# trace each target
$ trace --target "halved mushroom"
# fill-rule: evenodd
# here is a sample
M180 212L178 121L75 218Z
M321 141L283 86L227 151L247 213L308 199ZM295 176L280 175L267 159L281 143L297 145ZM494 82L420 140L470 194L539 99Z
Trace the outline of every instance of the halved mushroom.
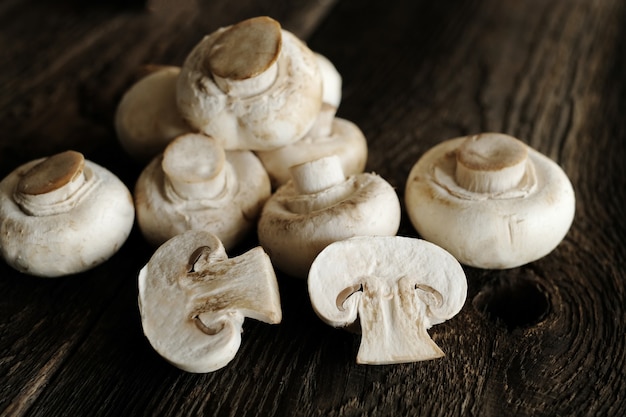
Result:
M440 247L420 239L395 236L360 236L330 244L316 258L311 267L308 277L308 288L312 306L320 318L333 327L347 327L359 318L362 335L362 339L357 358L357 363L368 364L386 364L419 361L437 358L444 355L440 348L433 342L426 330L455 316L463 307L467 292L467 282L463 270L454 257Z
M119 142L124 150L130 155L138 160L148 161L162 151L171 140L178 136L193 130L185 121L178 110L176 102L176 83L181 68L173 66L161 66L137 81L126 91L117 107L115 115L115 127Z
M324 247L333 242L355 236L364 235L395 235L399 227L400 219L400 203L393 187L378 175L366 173L346 177L343 172L339 158L334 155L291 167L292 179L276 191L269 199L262 210L257 229L260 243L268 253L276 267L291 276L304 279L314 258Z
M312 127L319 113L322 103L322 77L313 52L290 32L282 30L279 23L268 17L256 17L216 31L206 37L193 49L184 62L177 84L177 101L180 112L191 125L202 132L219 140L225 149L256 150L274 149L302 138Z
M574 218L575 198L572 186L565 172L553 161L511 136L495 133L485 133L445 141L425 153L412 169L407 180L405 197L407 209L411 222L422 237L448 250L462 263L476 267L498 269L511 268L539 259L553 250L565 236Z
M270 180L258 158L250 151L225 151L213 138L198 134L186 134L177 138L169 144L163 154L155 158L141 173L135 187L135 197L138 224L146 240L156 246L176 235L188 230L206 230L218 236L228 250L232 248L254 228L262 207L271 192Z
M135 212L130 191L114 174L84 157L80 152L67 151L49 157L35 160L22 165L9 174L0 184L0 249L6 262L14 268L28 274L46 277L54 277L78 273L100 264L111 257L125 242L133 226Z
M241 343L242 325L246 317L272 324L280 323L282 316L278 287L274 271L268 257L259 246L237 257L229 259L222 244L213 234L201 231L189 231L171 239L157 249L147 264L141 270L139 276L139 305L144 333L155 350L165 359L179 368L189 372L203 373L215 371L227 365L235 356Z

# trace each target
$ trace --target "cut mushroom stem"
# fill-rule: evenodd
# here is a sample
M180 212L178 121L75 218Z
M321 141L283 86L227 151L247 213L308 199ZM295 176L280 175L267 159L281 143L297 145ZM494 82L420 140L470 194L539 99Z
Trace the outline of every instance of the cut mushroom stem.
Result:
M66 151L47 158L27 171L20 179L15 190L14 198L22 210L30 215L41 216L70 209L72 205L70 200L78 198L78 192L85 183L86 179L84 174L85 164L84 156L80 153L75 151Z
M325 157L312 161L296 165L290 168L290 172L297 192L301 194L314 194L325 190L331 187L342 183L346 180L339 157L334 156Z
M470 191L480 193L497 193L506 191L518 185L525 174L528 155L527 146L520 141L510 136L495 134L479 134L467 138L456 152L456 159L457 163L455 177L460 186Z
M220 194L226 186L225 151L216 141L209 137L197 134L186 134L175 139L165 150L162 162L162 168L166 176L166 180L176 193L182 198L190 200L195 199L211 199Z
M271 86L277 77L278 69L277 60L280 53L282 41L281 27L278 22L270 18L262 16L242 21L226 29L215 42L208 56L208 65L215 82L222 91L232 96L239 97L246 97L261 93Z

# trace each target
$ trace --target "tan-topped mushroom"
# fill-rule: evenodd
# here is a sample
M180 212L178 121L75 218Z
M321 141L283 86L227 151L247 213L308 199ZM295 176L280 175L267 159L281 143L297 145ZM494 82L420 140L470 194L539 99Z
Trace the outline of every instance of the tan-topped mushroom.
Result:
M498 269L511 268L534 261L550 253L564 238L574 218L575 198L572 186L566 174L556 163L513 137L497 133L485 133L445 141L430 150L415 164L408 177L405 196L407 211L413 225L422 237L446 249L464 264L483 268Z
M180 112L191 126L208 135L216 138L226 149L255 150L269 150L294 142L302 138L312 127L320 111L322 103L322 77L313 52L290 32L282 30L279 23L268 17L256 17L216 31L206 37L193 49L184 62L177 84L177 101Z
M267 202L262 211L257 230L260 243L268 253L276 267L291 276L304 279L313 260L322 249L333 242L355 236L364 235L396 235L400 221L400 203L393 187L378 175L367 173L346 177L343 172L339 158L334 155L292 167L291 171L292 179L277 190Z
M215 371L227 365L236 354L241 343L242 325L246 317L272 324L280 323L282 316L278 287L275 274L268 257L259 246L235 258L228 258L224 248L218 238L209 233L201 231L189 231L173 238L158 248L139 274L139 305L144 333L155 350L165 359L179 368L189 372L203 373Z
M467 282L462 268L452 255L436 245L420 239L395 236L361 236L330 244L314 260L308 276L308 289L313 308L322 320L334 327L347 327L359 319L362 338L356 361L363 364L387 364L419 361L437 358L445 355L427 334L427 329L453 317L462 309L467 296Z
M135 187L135 200L138 224L145 238L154 245L159 245L174 236L188 230L205 230L217 235L228 250L234 246L254 228L262 207L271 192L269 177L257 157L250 151L225 151L213 138L198 134L187 134L177 138L168 145L163 154L155 158L141 173Z
M115 117L115 127L119 142L124 150L130 155L138 160L148 161L162 151L169 142L178 136L192 131L192 128L188 125L180 114L176 102L176 83L181 68L173 66L162 66L142 78L135 83L126 91L117 107Z
M110 258L125 242L132 228L135 213L131 195L126 186L113 174L104 168L88 160L79 152L67 151L49 157L35 160L22 165L9 174L0 184L0 249L6 262L14 268L28 274L45 277L54 277L79 273L98 265Z

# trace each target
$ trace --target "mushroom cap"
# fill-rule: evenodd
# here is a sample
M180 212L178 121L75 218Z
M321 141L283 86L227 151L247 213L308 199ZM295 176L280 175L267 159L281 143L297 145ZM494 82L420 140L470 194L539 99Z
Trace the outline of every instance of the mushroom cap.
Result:
M136 82L126 91L118 105L115 115L115 127L119 142L124 150L135 159L145 161L149 160L162 151L169 142L179 135L191 131L191 127L187 124L179 112L176 102L176 85L180 67L166 66L145 76Z
M573 188L566 174L555 162L526 145L523 153L528 155L525 164L507 153L502 168L488 170L486 161L474 177L490 179L500 169L507 169L507 179L519 175L517 184L505 190L499 190L500 184L490 184L486 181L481 181L484 187L495 187L493 192L481 192L471 191L458 184L456 176L474 168L477 159L458 157L459 149L474 137L461 137L442 142L425 153L412 168L406 184L405 201L408 214L413 225L422 237L448 250L462 263L479 268L500 269L512 268L538 259L550 253L561 241L567 233L574 217L575 199ZM515 147L523 143L506 135L494 134L482 134L490 141L496 139L508 141L507 149L515 151ZM477 145L472 152L483 153Z
M348 177L345 181L316 193L303 195L299 193L293 180L280 187L269 199L263 208L257 229L259 240L277 268L293 277L305 279L311 264L319 252L332 242L360 235L395 235L399 227L401 211L399 200L392 186L378 175L366 173Z
M315 258L308 275L308 289L313 309L322 320L333 327L346 327L355 322L359 315L363 338L358 359L359 363L396 363L435 358L443 354L424 330L455 316L463 307L467 294L467 282L462 267L453 256L438 246L420 239L396 236L359 236L330 244Z
M215 234L223 243L226 248L231 249L253 230L264 203L271 194L271 187L269 178L261 163L253 153L248 151L227 151L221 164L225 173L225 186L215 197L204 199L188 199L180 197L171 192L163 164L163 154L154 158L140 174L135 187L135 201L138 224L142 233L148 242L157 246L176 235L188 230L204 230ZM185 168L185 164L193 163L198 155L191 155L188 159L180 155L180 164L179 171L184 171L190 182L201 179L207 175L214 176L214 172L206 173L201 169ZM198 186L202 186L202 182L197 182Z
M207 63L216 42L232 27L241 27L245 21L239 24L219 29L204 38L188 55L183 65L177 84L177 101L180 112L191 126L210 136L217 138L226 150L269 150L294 142L302 138L314 124L322 104L322 77L313 52L301 41L288 31L280 30L281 40L280 52L275 63L277 70L276 77L270 85L261 93L243 97L226 93L219 86ZM256 23L260 21L265 28L265 19L255 18Z
M135 212L130 192L124 184L111 172L89 160L84 160L80 153L69 151L51 157L34 160L20 166L4 178L0 184L0 249L3 257L9 265L21 272L42 277L55 277L79 273L101 264L112 256L125 242L133 226ZM51 195L55 196L53 203L45 200Z
M338 108L340 104L342 96L342 77L332 62L322 54L315 52L314 54L320 70L323 82L323 103L327 104L335 108Z
M189 372L211 372L221 368L231 361L237 352L241 342L242 325L246 316L268 323L280 323L282 316L278 286L270 260L259 246L237 257L229 259L222 244L216 236L204 231L188 231L169 240L158 248L145 266L140 271L138 279L138 300L144 334L157 352L168 361L179 368Z
M361 174L364 170L366 165L368 152L367 141L361 130L352 122L339 118L334 118L330 136L320 136L308 134L300 140L275 150L255 152L263 164L271 179L273 187L276 188L286 183L290 178L289 167L331 155L336 155L340 158L343 171L347 175Z

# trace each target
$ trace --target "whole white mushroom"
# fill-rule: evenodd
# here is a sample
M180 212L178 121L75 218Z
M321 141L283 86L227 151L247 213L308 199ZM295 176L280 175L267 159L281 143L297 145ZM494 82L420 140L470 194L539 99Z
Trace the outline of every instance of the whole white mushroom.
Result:
M281 29L280 24L271 18L262 16L242 21L234 25L219 29L204 38L190 53L183 64L177 85L177 102L180 112L190 125L207 135L215 137L226 150L269 150L294 142L302 138L312 127L320 111L322 103L322 78L314 53L292 33Z
M0 250L7 263L17 270L28 274L45 277L55 277L79 273L101 264L117 252L126 240L133 226L135 212L131 194L125 185L111 172L87 159L79 152L67 151L49 157L35 160L18 167L0 182Z
M413 167L407 179L405 199L408 214L413 225L422 237L448 250L462 263L480 268L499 269L511 268L534 261L550 253L562 240L571 226L575 211L574 190L566 174L555 162L513 137L497 133L485 133L445 141L425 153Z

